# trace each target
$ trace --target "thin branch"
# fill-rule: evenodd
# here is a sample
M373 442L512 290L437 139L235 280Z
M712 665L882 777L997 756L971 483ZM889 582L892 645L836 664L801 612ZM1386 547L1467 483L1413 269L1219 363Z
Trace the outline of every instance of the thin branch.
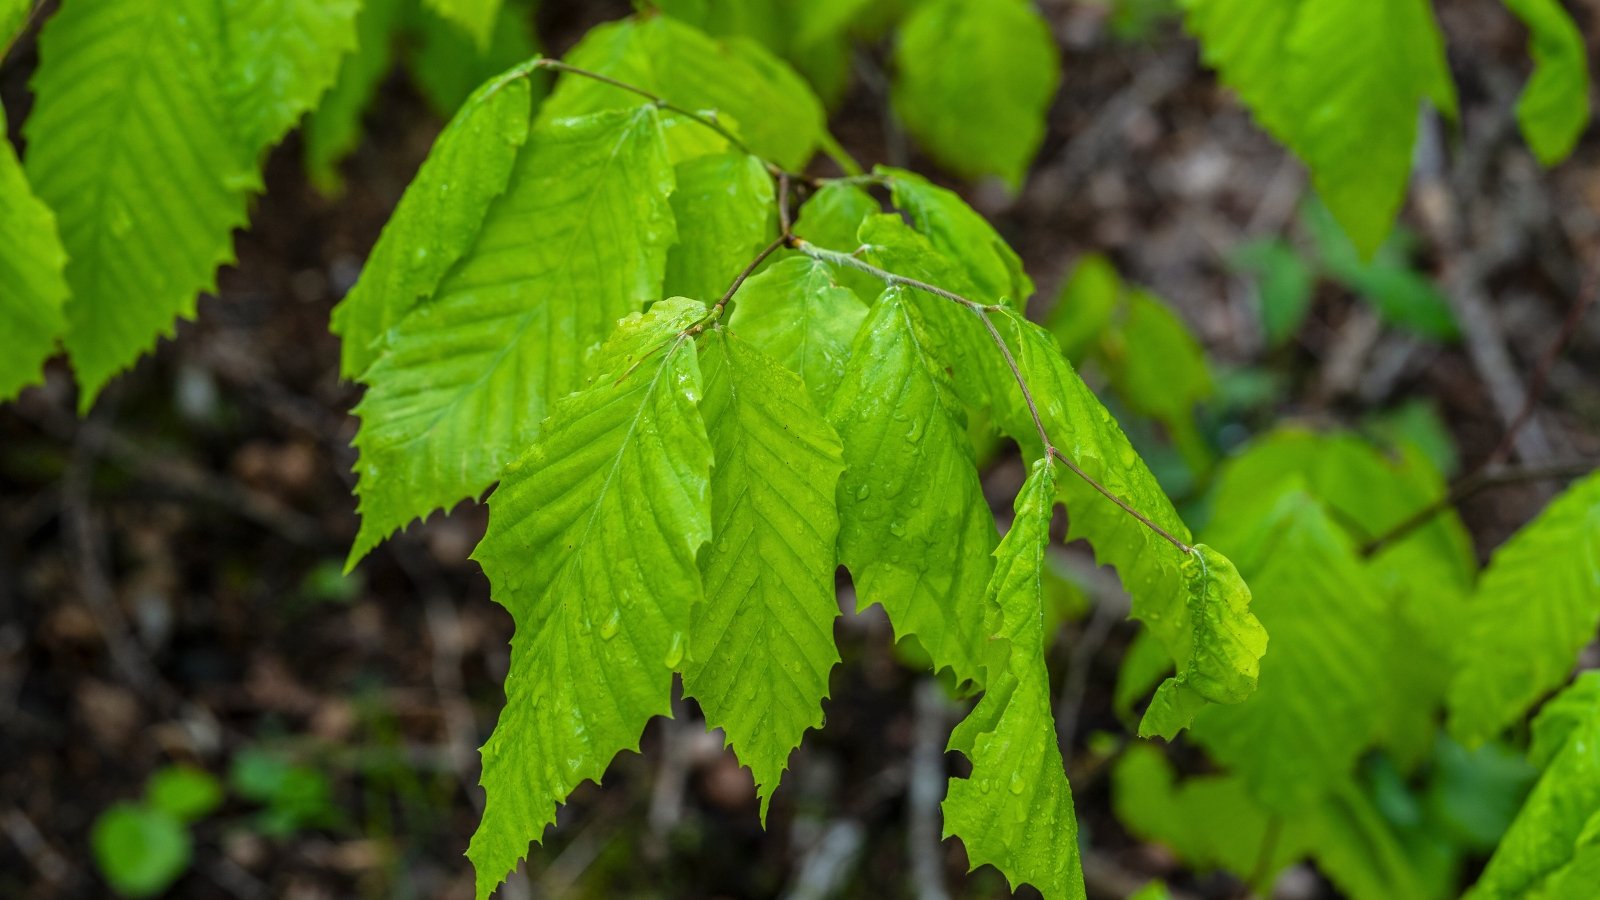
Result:
M888 271L872 265L853 255L819 247L800 237L795 237L791 245L793 249L818 260L855 269L876 277L892 286L905 286L949 300L980 312L999 311L1003 306L982 304L940 287Z
M1535 481L1562 480L1579 477L1600 468L1600 459L1580 459L1545 464L1521 466L1501 466L1482 469L1457 482L1448 492L1364 546L1361 551L1363 556L1369 557L1428 523L1435 516L1483 490L1495 487Z
M1529 380L1521 407L1507 427L1505 434L1480 468L1485 469L1503 462L1514 446L1519 433L1531 419L1547 387L1549 374L1559 356L1575 335L1600 286L1600 270L1592 272L1580 288L1579 295L1567 315L1560 330L1540 358Z
M3 65L10 53L20 41L23 36L33 25L40 15L46 4L45 0L38 0L32 6L23 22L18 27L14 34L9 37L3 47L0 47L0 65ZM0 122L0 128L3 128L3 122Z

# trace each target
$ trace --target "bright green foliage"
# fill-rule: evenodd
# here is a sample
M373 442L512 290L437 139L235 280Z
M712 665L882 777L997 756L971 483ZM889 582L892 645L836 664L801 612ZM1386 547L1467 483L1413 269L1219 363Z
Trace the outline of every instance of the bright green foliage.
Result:
M736 332L800 376L817 409L826 409L843 374L853 340L868 312L855 293L838 283L832 266L800 256L781 260L747 281L735 296L730 324Z
M669 296L718 298L754 255L776 235L776 212L773 182L759 159L736 152L694 157L675 166L677 187L670 201L678 226L679 243L669 252L664 293Z
M713 543L701 559L706 603L694 610L683 680L685 693L699 701L710 726L722 728L740 760L754 772L765 820L767 804L804 732L822 724L821 701L828 696L828 675L839 659L831 628L839 613L834 581L838 519L835 492L843 468L839 438L811 402L799 378L753 346L720 328L706 335L700 354L705 386L701 407L716 462L711 476Z
M0 401L12 399L22 388L41 381L43 362L55 353L57 342L67 326L61 309L69 291L62 273L66 260L51 211L33 195L11 144L0 134L0 196L6 199L0 206L0 332L6 335L6 353L0 357ZM0 107L0 121L4 121L4 110ZM0 30L0 43L6 32Z
M843 92L849 74L850 52L846 31L870 4L870 0L766 0L757 4L744 0L655 0L655 6L713 36L737 35L755 39L788 60L809 79L819 94L831 103Z
M367 260L362 276L333 312L331 329L342 338L342 374L349 379L359 377L382 351L382 339L395 324L431 293L448 270L471 248L491 202L505 190L520 148L528 138L531 106L526 67L518 67L481 87L440 135L428 157L406 191Z
M1046 327L1057 339L1063 352L1074 365L1082 365L1094 343L1106 329L1123 290L1121 279L1110 261L1098 254L1089 254L1079 260L1060 292L1046 319Z
M1469 896L1473 900L1532 897L1562 900L1587 896L1567 889L1586 887L1591 895L1595 883L1580 881L1582 870L1594 868L1595 847L1600 830L1595 811L1600 808L1600 673L1585 673L1546 706L1534 722L1531 760L1545 770Z
M994 564L989 556L996 543L995 525L979 484L962 405L945 369L938 364L924 312L946 301L891 288L877 301L856 339L845 373L827 413L843 442L846 471L838 490L841 525L839 556L852 575L861 606L883 604L900 639L914 635L939 669L950 668L959 682L980 682L984 640L984 591Z
M1441 893L1427 886L1408 858L1409 851L1366 794L1346 781L1325 801L1294 810L1292 815L1274 816L1252 799L1244 782L1235 776L1200 776L1178 783L1171 766L1153 746L1132 747L1112 775L1116 816L1135 834L1165 843L1189 864L1202 870L1220 868L1243 874L1259 873L1258 891L1265 894L1279 871L1301 858L1311 856L1339 889L1355 900L1435 897Z
M160 894L179 878L189 866L193 851L190 837L181 821L162 810L141 804L124 802L110 807L96 819L90 838L96 864L106 879L119 894L129 897L151 897Z
M492 39L492 33L500 12L503 0L423 0L426 6L441 17L459 27L475 40L480 48L488 48Z
M1212 378L1202 347L1180 318L1156 296L1135 287L1127 292L1119 322L1101 338L1100 360L1114 389L1133 412L1152 417L1166 425L1174 434L1192 428L1194 407L1213 392Z
M28 139L26 170L38 196L54 210L67 256L66 347L82 387L80 408L87 409L106 382L171 329L174 317L193 315L197 293L212 289L217 266L232 259L231 231L245 223L245 195L259 184L255 170L255 151L236 139L223 86L228 70L220 38L224 28L220 6L207 0L68 0L41 31L41 62L32 84L38 101L25 126Z
M1392 0L1378 4L1364 0L1184 0L1189 28L1201 40L1205 58L1240 95L1262 125L1306 162L1318 192L1363 256L1371 256L1383 242L1402 203L1409 177L1419 104L1424 98L1452 117L1457 105L1438 28L1427 0Z
M336 164L353 150L360 140L362 115L394 61L390 36L408 0L362 0L356 23L356 50L344 58L335 81L320 103L304 121L302 138L307 171L312 182L325 193L334 193L341 183Z
M174 319L193 315L197 294L213 289L215 268L232 259L231 231L245 223L247 194L259 187L258 159L330 85L340 53L350 45L353 4L298 0L261 4L142 0L76 0L51 19L40 38L42 60L34 80L37 108L26 125L30 148L26 168L38 196L55 211L67 255L66 346L81 384L80 407L86 410L105 383L170 330Z
M456 27L442 26L436 15L426 6L417 6L409 28L418 43L408 58L408 68L414 81L435 112L446 118L456 112L481 84L506 70L535 57L540 49L533 27L533 13L530 0L509 0L500 6L488 46L480 47L471 36ZM544 93L547 78L529 76L530 85L538 96Z
M216 777L205 771L191 766L176 765L166 767L156 772L150 779L146 788L146 801L151 807L161 810L183 822L192 822L214 811L223 801L222 786Z
M645 14L594 28L565 58L566 62L653 92L690 111L715 113L719 122L739 135L755 154L791 170L803 166L825 135L824 115L820 103L799 76L755 42L740 37L717 41L689 26L663 15ZM642 99L636 94L589 79L563 78L539 114L542 122L607 109L638 106ZM691 156L729 149L725 142L700 125L668 111L664 116L675 163Z
M489 529L474 555L491 581L495 597L517 620L505 704L497 727L482 751L486 807L468 853L477 871L478 896L486 898L554 819L554 807L585 779L598 780L617 751L635 748L648 718L669 712L673 672L683 666L693 608L703 597L695 553L712 535L710 470L713 450L699 413L701 374L692 342L678 334L705 313L701 303L674 298L623 322L595 360L587 387L557 402L543 433L527 454L510 467L490 503Z
M1523 135L1541 163L1547 166L1561 162L1569 155L1590 120L1590 81L1588 61L1583 36L1559 0L1505 0L1506 5L1529 30L1529 50L1535 62L1535 70L1518 101L1516 112Z
M844 182L829 182L821 187L802 207L794 226L795 233L820 246L843 251L854 251L859 245L858 235L864 220L883 211L879 202L863 189L853 184ZM873 275L842 267L835 275L840 284L853 290L864 304L872 302L882 290L883 283Z
M1593 640L1600 621L1600 475L1599 471L1574 484L1494 553L1468 606L1455 675L1449 690L1452 734L1473 744L1491 737L1519 718L1536 700L1568 678L1581 649Z
M960 264L979 296L987 302L1006 302L1018 309L1023 308L1035 289L1016 252L997 234L992 226L953 192L935 185L914 173L880 165L873 172L888 181L894 206L909 217L914 228L924 235L937 253Z
M1132 517L1081 479L1076 477L1060 480L1062 498L1068 507L1072 538L1087 538L1101 563L1113 565L1133 600L1133 614L1157 635L1178 667L1178 675L1161 686L1140 730L1145 734L1175 735L1204 702L1237 703L1252 692L1267 636L1248 609L1250 593L1229 562L1210 548L1197 547L1188 555ZM1158 484L1109 413L1072 369L1049 332L1009 311L998 315L1000 328L1035 399L1040 418L1062 454L1087 475L1181 542L1191 543L1190 534ZM1014 384L996 399L996 419L1001 428L1036 455L1039 451L1032 418Z
M1056 494L1054 463L1039 459L1017 498L1015 521L995 552L996 567L985 592L986 631L990 634L984 696L951 737L950 746L972 760L971 777L951 779L943 807L946 837L959 836L973 867L990 863L1002 871L1014 888L1024 882L1034 885L1047 898L1081 898L1085 896L1073 804L1056 735L1048 673L1042 653L1044 620L1042 574Z
M0 48L6 47L20 32L27 22L30 13L34 5L33 0L0 0Z
M926 150L943 164L965 176L998 175L1016 189L1045 134L1044 115L1060 81L1060 57L1048 26L1027 0L991 0L981 4L958 0L925 0L902 23L895 52L897 75L892 94L895 110Z
M1392 648L1383 638L1387 621L1386 602L1363 568L1350 541L1315 499L1293 488L1264 495L1249 515L1231 514L1211 537L1232 554L1256 596L1251 608L1272 637L1272 651L1262 660L1260 689L1243 704L1206 708L1196 716L1192 734L1217 762L1238 773L1257 802L1285 816L1318 801L1344 779L1379 732L1387 690L1385 660Z
M229 61L225 93L238 140L258 151L277 143L319 100L337 79L343 58L355 49L357 41L356 21L360 0L223 0L225 58Z
M618 319L659 296L668 249L677 237L667 199L674 183L657 112L651 107L638 107L540 123L517 158L505 192L491 204L473 245L431 293L389 332L387 351L361 377L371 388L355 412L364 420L357 438L361 531L351 555L352 562L409 520L482 493L536 435L550 402L579 386L585 356Z

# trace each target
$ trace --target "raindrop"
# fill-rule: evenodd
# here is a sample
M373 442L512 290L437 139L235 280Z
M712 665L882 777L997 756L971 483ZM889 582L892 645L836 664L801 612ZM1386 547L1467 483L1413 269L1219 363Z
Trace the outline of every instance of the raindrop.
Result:
M599 634L602 639L608 641L615 637L619 630L620 624L620 610L614 609L609 617L601 626L599 630Z
M683 637L681 633L675 633L663 661L665 666L670 669L678 668L683 659L684 652L683 643Z

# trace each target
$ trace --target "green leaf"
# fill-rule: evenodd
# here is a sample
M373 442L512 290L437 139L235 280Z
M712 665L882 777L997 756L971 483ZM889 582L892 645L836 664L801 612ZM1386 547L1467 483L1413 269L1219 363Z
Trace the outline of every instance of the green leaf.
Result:
M1113 312L1119 304L1123 289L1120 277L1110 262L1099 254L1087 254L1079 260L1060 292L1046 319L1046 327L1057 339L1062 351L1074 364L1081 365L1091 348L1109 326Z
M151 807L165 812L182 822L190 822L200 819L220 806L223 800L222 786L216 777L201 769L185 765L171 765L158 770L150 779L146 788L146 799Z
M1286 816L1325 797L1353 771L1358 757L1374 742L1382 721L1386 684L1385 657L1392 651L1385 598L1370 580L1352 544L1317 501L1302 490L1290 486L1263 496L1249 515L1232 514L1212 538L1228 550L1249 582L1255 598L1251 608L1272 637L1272 651L1262 660L1260 688L1242 704L1204 708L1195 718L1192 734L1218 762L1240 775L1258 802Z
M1559 0L1505 0L1507 8L1519 18L1529 31L1529 51L1535 62L1534 72L1517 103L1517 118L1524 136L1540 162L1547 166L1557 164L1569 156L1590 120L1590 77L1584 38Z
M1053 460L1038 460L1017 498L1015 522L995 552L996 568L985 590L987 629L991 636L983 698L951 737L950 748L962 752L972 763L971 776L950 779L947 799L943 803L945 836L959 836L973 868L990 863L1004 873L1013 889L1026 881L1048 898L1085 898L1078 844L1078 828L1054 722L1049 678L1043 655L1043 602L1042 573L1056 493Z
M831 181L826 183L804 203L794 224L795 234L822 247L848 252L854 251L859 244L858 236L863 223L868 217L883 213L881 204L865 190L849 182ZM841 284L853 290L864 304L870 304L881 292L883 283L874 276L852 269L840 269L835 276Z
M427 8L461 29L475 41L480 49L487 49L491 42L493 30L499 16L502 0L423 0Z
M1019 309L1024 308L1035 287L1023 269L1020 258L987 221L952 191L934 185L918 175L901 169L879 166L873 170L876 175L887 180L894 205L908 216L914 228L928 238L930 244L945 258L959 263L978 293L973 299L987 303L1006 302Z
M528 139L532 110L527 66L519 66L481 87L445 128L404 194L367 260L359 280L332 313L331 329L342 338L341 371L346 378L358 378L382 352L382 339L395 324L432 293L448 270L472 247L491 203L506 190L519 150Z
M418 43L408 58L408 68L416 85L435 112L444 118L454 115L481 84L506 70L535 57L540 49L533 27L533 12L529 0L512 0L500 6L488 46L480 49L471 36L458 28L441 25L436 13L426 6L415 7L411 26ZM549 87L546 73L541 72L527 77L536 99L542 97Z
M619 318L659 297L668 248L677 238L667 199L674 183L656 111L645 106L538 124L514 165L507 189L491 205L472 247L448 272L437 288L390 331L386 352L362 376L371 389L356 410L363 423L355 441L362 527L351 555L352 564L391 532L418 516L480 494L535 437L550 402L578 387L586 355Z
M739 37L718 41L668 16L646 14L593 28L565 58L568 63L647 90L696 113L714 112L723 126L738 134L756 154L790 170L804 167L825 134L824 112L819 102L799 75L755 42ZM636 94L581 76L563 76L540 113L541 122L607 109L635 107L646 101ZM703 126L669 112L664 115L675 162L701 153L726 151L728 146Z
M1405 196L1417 127L1417 105L1426 98L1448 115L1455 115L1456 99L1436 21L1426 0L1395 0L1381 3L1349 0L1184 0L1189 29L1201 40L1205 58L1240 95L1263 126L1307 164L1317 191L1363 256L1372 256L1388 233Z
M1235 269L1252 274L1256 282L1263 328L1269 347L1281 346L1298 333L1310 309L1315 285L1315 273L1293 246L1279 238L1258 240L1241 246L1231 255L1231 264Z
M1045 134L1045 115L1060 80L1060 58L1048 25L1027 0L994 0L980 5L960 0L927 0L913 9L901 26L895 53L897 75L892 92L893 107L911 133L935 159L963 176L998 175L1016 190Z
M95 862L106 879L119 894L129 897L150 897L162 893L188 869L192 855L191 839L182 822L165 812L138 804L124 802L114 805L97 817L90 836Z
M1172 736L1204 702L1237 703L1254 689L1259 659L1265 651L1266 634L1248 610L1250 592L1225 557L1200 545L1187 554L1076 476L1060 480L1062 499L1068 507L1071 538L1087 538L1101 563L1113 565L1133 600L1132 615L1154 632L1177 665L1178 674L1158 688L1156 700L1141 726L1141 732ZM1029 383L1041 421L1063 455L1088 476L1180 542L1191 543L1191 535L1155 479L1109 413L1064 358L1053 335L1011 310L994 314L1025 382ZM995 420L1034 457L1042 453L1031 414L1014 382L1002 393L996 388Z
M1496 900L1509 898L1563 896L1553 891L1542 893L1541 888L1557 888L1567 876L1561 870L1571 862L1590 866L1593 838L1582 840L1600 829L1588 827L1600 805L1600 673L1586 672L1542 710L1535 722L1531 760L1545 769L1478 881L1467 895L1472 900Z
M33 0L0 0L0 48L8 47L21 32L28 22L34 4Z
M669 713L673 672L682 667L693 608L703 597L696 553L712 534L710 471L713 451L698 410L701 375L692 341L678 334L706 313L703 304L679 298L655 304L648 314L626 319L595 360L589 386L557 402L541 438L508 471L492 499L488 531L474 554L490 580L494 599L508 609L517 623L504 707L494 732L482 750L486 809L467 853L476 868L478 898L487 897L554 820L555 809L583 780L599 780L614 754L635 748L650 717Z
M363 0L356 21L357 49L344 57L335 82L301 126L305 164L311 181L325 194L336 193L341 184L336 165L356 147L362 136L362 117L393 62L391 38L406 0Z
M845 370L853 340L868 312L855 293L835 282L836 272L828 265L802 256L783 259L746 281L734 298L730 327L801 378L817 409L826 409Z
M1308 203L1303 217L1314 239L1323 265L1334 279L1369 303L1386 322L1436 340L1456 340L1459 331L1448 302L1440 290L1427 275L1416 270L1410 260L1410 235L1398 230L1384 242L1370 260L1364 260L1322 203Z
M934 352L924 312L945 300L907 295L904 289L890 288L879 298L857 337L842 380L827 412L843 443L846 471L838 489L841 561L850 569L861 607L882 604L900 638L915 635L938 669L950 668L959 682L979 681L985 641L983 596L993 565L989 555L996 542L995 524L980 487L961 403L947 373Z
M57 343L67 326L62 310L69 291L62 272L67 260L56 230L54 213L34 195L10 142L0 134L0 197L7 198L0 208L0 332L6 335L6 353L0 357L0 402L14 398L24 387L41 382L43 362L56 352ZM4 110L0 107L0 122L5 120Z
M247 147L259 152L279 142L336 82L344 57L355 50L357 42L356 19L361 0L221 0L225 29L224 50L227 66L225 90L236 132Z
M1541 696L1564 681L1600 625L1600 471L1575 483L1496 551L1465 611L1466 620L1449 694L1451 734L1470 745L1489 739L1520 717Z
M675 168L677 188L670 201L678 226L679 242L669 251L664 292L668 296L704 297L710 302L720 297L739 273L777 233L773 180L759 160L746 154L729 153L704 155L680 162Z
M1204 350L1182 320L1158 298L1143 289L1133 288L1125 292L1123 303L1099 343L1097 358L1118 397L1136 414L1152 417L1162 424L1194 472L1201 472L1208 468L1212 453L1195 426L1196 405L1213 394L1214 386Z
M25 169L39 199L54 211L68 259L65 345L82 386L79 408L87 411L105 383L171 330L175 318L193 316L197 294L214 289L216 267L232 259L231 232L246 223L246 195L260 185L255 166L258 149L238 140L223 85L228 69L221 38L225 25L220 7L209 0L69 0L45 25L39 40L41 62L32 81L37 103L25 127L29 143Z
M836 546L839 524L835 493L843 467L839 438L810 401L799 379L770 357L723 329L712 329L700 350L705 386L701 406L716 462L711 479L713 543L701 559L706 602L694 610L683 692L699 701L709 726L722 728L742 763L750 767L758 787L763 823L771 795L805 731L822 725L821 701L828 696L828 675L839 659L833 636L833 620L840 614L835 592Z

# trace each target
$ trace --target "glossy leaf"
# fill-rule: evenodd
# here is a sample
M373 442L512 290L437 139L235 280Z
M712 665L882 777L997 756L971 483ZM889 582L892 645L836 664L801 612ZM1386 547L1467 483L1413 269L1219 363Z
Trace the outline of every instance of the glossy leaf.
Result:
M679 298L659 303L647 314L626 319L597 356L586 387L557 402L542 436L511 468L491 500L488 531L474 554L491 582L494 597L517 622L504 708L494 732L482 750L486 806L468 853L477 872L478 898L488 896L554 820L556 807L584 780L598 780L617 751L635 748L650 717L670 712L673 672L683 666L692 609L703 596L695 555L712 534L710 471L712 448L699 413L701 375L693 343L678 333L704 314L704 305Z
M845 371L853 340L868 312L855 293L836 282L837 272L828 264L797 256L783 259L747 281L735 296L730 324L736 332L800 376L817 409L825 409Z
M677 187L670 201L678 226L679 242L669 251L664 293L670 296L704 297L711 303L724 293L741 270L777 235L774 182L758 159L741 153L699 155L675 166Z

